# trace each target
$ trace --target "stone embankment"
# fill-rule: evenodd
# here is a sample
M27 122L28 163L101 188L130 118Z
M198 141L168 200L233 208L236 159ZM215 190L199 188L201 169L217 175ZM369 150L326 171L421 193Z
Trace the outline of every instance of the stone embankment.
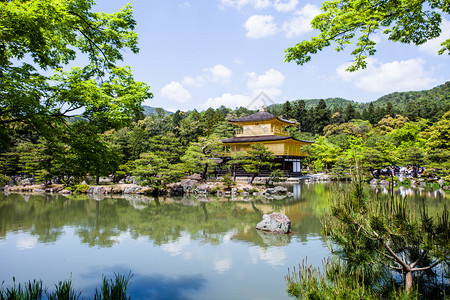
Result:
M171 184L165 190L156 190L150 187L142 186L135 184L125 184L93 185L88 185L84 183L77 185L67 187L61 184L52 184L47 186L43 185L27 185L5 186L2 190L7 193L40 193L68 195L78 193L97 195L119 194L154 195L159 194L173 196L182 196L187 194L200 195L235 196L263 196L274 199L294 196L285 186L275 186L270 188L260 185L251 185L243 182L239 182L229 188L225 187L221 181L202 181L194 179L186 179L179 182Z

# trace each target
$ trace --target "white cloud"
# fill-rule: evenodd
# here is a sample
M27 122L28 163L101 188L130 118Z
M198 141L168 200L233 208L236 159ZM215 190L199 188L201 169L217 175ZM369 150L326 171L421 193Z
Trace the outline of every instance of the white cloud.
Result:
M269 97L274 98L281 94L280 86L284 83L285 77L282 73L274 69L270 69L263 74L258 76L255 72L249 73L249 79L247 83L248 88L251 90L254 96L264 91Z
M285 76L281 72L271 69L260 75L253 72L247 74L248 78L247 85L248 91L238 94L225 93L217 97L211 97L204 103L200 105L199 109L206 109L210 107L217 108L223 105L230 108L241 107L239 106L247 107L251 109L256 109L261 108L261 105L270 105L277 96L281 95L282 91L280 89L285 80Z
M221 0L221 7L227 7L225 6L233 7L239 10L248 5L256 9L262 9L273 8L280 12L285 12L295 10L295 9L299 2L298 0Z
M191 7L191 4L188 2L186 1L178 5L179 8L187 9Z
M203 69L201 75L195 77L187 76L183 78L182 83L185 85L197 87L202 87L207 81L214 82L228 83L232 75L232 71L228 68L220 64L219 64L211 68L207 68Z
M252 1L248 0L220 0L221 4L225 6L230 6L239 9L248 4Z
M256 39L266 37L275 34L277 30L277 26L274 22L273 16L267 15L254 15L250 17L247 20L244 25L247 31L247 37Z
M440 36L425 43L419 46L419 49L424 52L434 55L438 56L438 52L442 47L440 44L450 37L450 21L443 19L441 25L441 31L442 29Z
M227 107L232 108L243 106L246 107L252 100L253 99L249 96L241 94L234 94L226 93L221 96L217 97L212 97L207 100L201 107L202 109L206 109L210 107L216 109L223 105Z
M291 37L298 36L302 34L307 33L313 30L310 23L314 17L321 13L320 9L316 5L307 4L300 10L296 11L293 17L288 21L284 22L282 26L282 30L285 31L287 37Z
M178 82L171 81L170 83L164 86L161 90L161 95L166 98L172 100L173 100L179 103L183 103L188 101L191 99L191 95L189 91L187 90Z
M187 76L183 78L182 83L185 85L197 87L201 87L204 85L205 81L205 80L202 76L198 76L194 77Z
M254 0L252 1L251 1L254 7L254 8L258 9L262 9L270 7L272 4L270 0Z
M233 7L237 9L241 9L243 7L247 5L251 5L253 8L258 9L262 9L270 7L272 4L270 0L221 0L222 7L223 6L228 6Z
M274 5L274 6L277 11L284 12L291 11L295 9L298 3L298 0L275 0Z
M205 69L204 71L207 72L211 81L217 81L226 82L230 79L232 75L232 71L226 67L220 64L218 65L217 65L212 68Z
M397 91L419 90L432 87L436 82L424 68L426 63L423 59L418 58L404 61L395 61L388 63L381 63L374 59L368 59L368 64L366 69L355 72L348 72L344 70L349 66L346 64L339 66L336 71L337 75L343 80L348 82L352 82L358 87L368 92L381 93L385 94Z

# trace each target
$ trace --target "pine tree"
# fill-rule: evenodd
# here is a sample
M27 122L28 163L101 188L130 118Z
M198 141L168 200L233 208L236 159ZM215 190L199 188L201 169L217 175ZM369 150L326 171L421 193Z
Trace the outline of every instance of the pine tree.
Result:
M398 298L397 290L388 288L391 281L396 284L406 299L414 299L418 274L435 269L442 275L448 272L450 245L449 213L445 205L441 215L432 218L424 204L418 215L408 199L391 198L384 200L378 198L375 193L368 193L362 179L361 167L357 166L351 190L337 190L330 194L332 198L331 212L323 217L325 235L330 239L330 245L333 255L338 258L340 263L328 263L326 267L335 269L322 275L308 267L302 269L299 275L288 276L287 281L290 294L303 299L324 299L323 295L339 285L338 294L348 295L334 299L359 299ZM418 286L419 292L426 292L426 284L433 284L433 276L422 278L422 286ZM366 296L352 295L353 291L363 292ZM394 281L402 277L403 287ZM311 297L311 290L316 292L315 297ZM442 288L446 288L446 283L442 282Z

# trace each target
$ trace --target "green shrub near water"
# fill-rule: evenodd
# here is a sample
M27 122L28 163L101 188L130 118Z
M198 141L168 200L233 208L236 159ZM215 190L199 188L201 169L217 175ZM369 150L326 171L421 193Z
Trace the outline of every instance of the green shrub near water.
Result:
M227 190L230 190L232 185L233 186L237 184L236 183L234 180L233 181L231 176L228 172L228 174L224 175L221 181L225 185Z
M66 189L71 191L75 193L86 193L90 186L86 184L77 184L79 185L75 185L67 187Z
M3 187L8 184L11 180L12 179L8 176L1 174L0 175L0 187Z

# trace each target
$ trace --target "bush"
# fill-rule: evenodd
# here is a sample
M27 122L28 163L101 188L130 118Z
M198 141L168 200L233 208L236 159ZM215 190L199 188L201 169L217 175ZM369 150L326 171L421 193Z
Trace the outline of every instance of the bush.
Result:
M275 170L271 172L270 177L270 179L274 182L280 182L282 177L286 176L285 175L281 170L277 169L275 169Z
M0 187L3 187L8 184L11 180L12 179L8 176L1 174L0 175Z
M227 190L231 189L231 186L235 185L236 183L232 178L229 172L228 174L224 175L221 181L226 187Z
M260 192L260 190L254 187L250 190L250 193L259 192Z
M221 191L221 190L220 186L217 185L215 186L211 189L210 188L210 193L215 193L219 191Z
M404 178L402 184L404 186L409 187L411 184L411 180L408 178Z
M86 193L90 186L86 184L80 184L72 186L66 188L66 189L75 193Z

